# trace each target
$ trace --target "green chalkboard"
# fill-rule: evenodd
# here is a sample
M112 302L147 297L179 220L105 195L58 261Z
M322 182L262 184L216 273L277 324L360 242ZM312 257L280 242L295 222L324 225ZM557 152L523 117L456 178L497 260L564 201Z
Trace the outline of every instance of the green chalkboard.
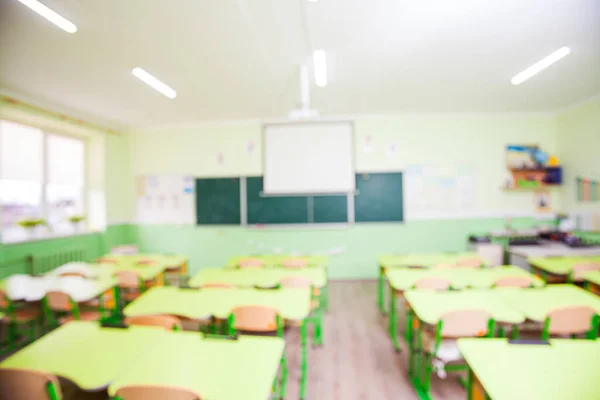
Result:
M197 225L204 225L229 224L236 225L241 224L240 209L240 178L211 178L209 179L196 179L196 203Z
M248 224L297 224L308 223L308 198L305 196L261 196L263 188L262 177L247 177L247 220Z
M356 174L355 215L355 222L403 222L403 194L402 173L370 173L368 174Z
M335 196L312 196L313 212L313 223L348 223L348 208L347 210L348 197L337 195Z

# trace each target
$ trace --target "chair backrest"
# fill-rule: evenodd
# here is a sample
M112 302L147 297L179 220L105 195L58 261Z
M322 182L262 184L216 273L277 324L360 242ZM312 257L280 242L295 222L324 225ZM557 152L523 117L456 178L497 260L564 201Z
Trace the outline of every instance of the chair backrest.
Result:
M308 263L306 259L294 258L290 258L292 259L287 259L282 261L282 266L285 268L302 268L307 267Z
M278 312L276 309L264 306L240 306L232 309L231 313L234 318L234 329L239 330L253 332L272 332L277 330L277 320Z
M116 396L124 400L162 400L166 399L173 400L201 400L201 397L189 390L181 387L157 385L133 385L127 386L121 388L116 391Z
M181 330L182 326L181 322L177 317L170 315L148 315L142 316L127 317L124 322L128 325L139 325L146 326L159 327L163 328L167 330Z
M571 276L574 281L583 281L583 275L588 272L593 271L600 270L600 262L582 262L574 265L572 269Z
M1 309L5 310L9 308L10 304L12 303L6 292L2 289L0 289L0 309Z
M313 282L308 278L297 276L289 276L282 278L279 282L282 287L295 288L310 288Z
M442 323L442 337L454 338L467 337L473 337L484 336L488 333L491 314L484 310L480 309L464 309L443 313L440 319Z
M494 287L508 287L523 288L527 288L532 286L534 282L534 278L527 276L507 276L509 277L498 278L494 283Z
M51 310L56 311L72 311L72 306L71 299L70 295L64 292L58 291L50 291L46 293L46 298L48 306Z
M58 275L61 277L77 277L86 278L86 276L84 273L75 271L66 271L68 272L63 272Z
M0 400L46 400L51 399L49 392L49 386L52 386L57 399L62 399L62 395L60 385L56 376L37 371L22 369L0 368Z
M482 266L483 262L481 258L477 257L469 257L467 258L463 258L457 261L455 264L457 267L468 268L478 268Z
M414 288L419 289L444 290L449 290L451 286L451 281L447 279L438 277L426 277L418 280L413 284Z
M207 282L209 283L202 284L201 287L206 288L224 288L231 289L236 288L236 285L232 284L233 283L219 282Z
M107 264L118 264L118 261L114 259L108 258L100 258L95 261L96 263Z
M264 260L257 258L246 258L244 259L243 259L238 262L238 266L241 268L260 268L264 266Z
M584 334L592 328L592 317L597 313L593 308L586 306L568 306L552 309L547 315L548 327L548 333L551 335L571 335Z
M122 270L120 271L116 271L114 275L118 278L118 287L121 288L131 289L135 289L139 288L140 284L140 279L139 275L136 271L126 270Z

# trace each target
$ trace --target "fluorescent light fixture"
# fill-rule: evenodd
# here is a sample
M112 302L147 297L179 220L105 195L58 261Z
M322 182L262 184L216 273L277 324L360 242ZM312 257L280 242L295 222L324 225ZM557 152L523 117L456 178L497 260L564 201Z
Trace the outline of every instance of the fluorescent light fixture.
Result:
M150 86L170 99L174 99L176 96L176 91L171 88L167 85L143 69L138 67L137 67L132 70L132 74L139 79Z
M326 54L323 49L318 49L313 52L314 73L315 77L315 82L318 87L325 87L327 84L327 75Z
M515 76L511 80L512 85L518 85L522 83L558 61L568 55L571 51L569 47L561 47L561 48L552 53Z
M71 22L43 4L36 0L17 0L21 3L37 13L68 33L75 33L77 29L76 25Z

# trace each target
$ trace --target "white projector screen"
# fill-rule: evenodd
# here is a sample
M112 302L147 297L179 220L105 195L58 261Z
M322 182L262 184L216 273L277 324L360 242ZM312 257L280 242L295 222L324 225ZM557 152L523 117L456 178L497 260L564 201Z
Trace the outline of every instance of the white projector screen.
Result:
M345 193L355 191L355 180L353 160L353 127L351 122L320 122L318 123L301 123L264 125L264 171L263 190L265 194L281 195L290 194L316 194Z

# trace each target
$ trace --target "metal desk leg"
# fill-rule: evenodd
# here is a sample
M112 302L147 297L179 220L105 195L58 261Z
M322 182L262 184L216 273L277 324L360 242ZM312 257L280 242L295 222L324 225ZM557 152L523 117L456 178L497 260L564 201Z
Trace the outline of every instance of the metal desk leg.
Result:
M306 386L308 370L307 351L307 323L306 319L304 319L300 328L301 340L301 370L300 393L300 399L303 400L306 395Z
M398 337L397 326L398 319L397 318L397 307L396 303L397 299L397 294L395 290L389 285L390 299L389 320L390 336L393 343L396 352L400 352L400 346Z

